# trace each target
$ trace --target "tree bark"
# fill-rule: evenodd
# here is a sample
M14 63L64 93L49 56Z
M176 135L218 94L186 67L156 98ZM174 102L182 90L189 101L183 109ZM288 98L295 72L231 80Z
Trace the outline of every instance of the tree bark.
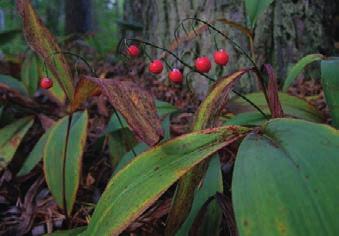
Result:
M256 29L254 46L256 55L255 60L260 65L264 63L272 63L278 75L280 81L285 78L289 66L306 54L319 52L328 55L334 54L334 43L330 30L335 10L336 0L280 0L274 2L258 20ZM180 21L188 17L197 17L206 20L213 20L219 18L225 18L246 25L246 14L244 10L243 1L235 0L192 0L188 1L170 0L144 0L143 7L143 16L138 20L144 24L143 38L162 46L167 46L174 38L174 32ZM180 55L187 51L193 52L191 58L185 57L192 65L192 60L198 55L207 55L211 57L215 49L213 41L214 34L207 33L197 38L192 43L182 46L176 53ZM245 57L232 47L229 41L217 36L218 48L225 48L231 53L230 63L221 74L225 75L242 67L251 65ZM250 51L247 38L241 32L219 23L215 25L248 51ZM240 82L240 87L245 91L256 89L256 82L245 76ZM206 91L207 82L200 78L194 78L197 82L196 91L203 96ZM186 35L181 27L181 36ZM187 24L187 30L191 31L191 27ZM220 72L212 71L211 74L215 73L220 75Z
M92 25L91 4L91 0L67 0L65 6L66 18L65 27L66 34L74 34L78 35L85 34L91 31Z

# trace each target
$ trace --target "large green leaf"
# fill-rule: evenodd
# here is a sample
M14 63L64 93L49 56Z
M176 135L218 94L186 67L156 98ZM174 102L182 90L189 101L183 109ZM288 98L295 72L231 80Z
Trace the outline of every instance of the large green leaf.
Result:
M68 129L69 121L69 116L65 117L57 122L51 129L46 142L44 152L44 171L47 184L58 205L66 210L67 214L70 215L72 211L76 196L80 179L82 160L82 156L83 154L87 136L87 132L88 116L87 112L78 112L73 115L69 131Z
M289 95L285 93L279 93L279 98L285 115L288 116L315 122L323 122L323 117L315 108L315 107L303 100L297 97ZM247 112L255 112L256 110L250 105L239 97L232 99L229 103L228 107L230 111L236 114ZM256 104L260 108L267 114L271 114L268 107L264 95L261 93L252 93L245 96Z
M26 87L18 80L10 76L6 75L0 75L0 87L5 87L11 90L17 91L19 93L24 96L28 95L28 93Z
M27 89L31 97L32 96L33 96L36 91L38 87L38 83L40 76L39 60L35 54L31 52L26 57L22 65L21 70L21 80Z
M254 27L258 17L264 12L273 1L274 0L245 0L245 5L246 11L251 23L252 27Z
M256 133L250 134L241 144L236 160L232 186L232 196L238 230L241 236L260 235L308 236L329 235L339 235L339 225L337 221L339 217L338 205L339 201L338 169L339 165L339 132L329 126L316 124L300 120L286 119L277 119L269 122L262 128L263 135Z
M262 124L266 121L267 121L265 117L262 116L264 115L258 112L243 112L245 113L240 113L236 115L229 117L223 117L225 118L224 125L231 125L250 126L258 126ZM268 117L269 117L269 115L265 115Z
M35 145L31 152L30 153L27 157L20 170L17 174L17 176L23 176L27 174L42 160L43 156L44 149L51 129L49 129L39 140Z
M201 131L178 137L153 148L141 154L121 170L111 179L106 188L98 203L87 230L82 235L118 235L132 222L139 216L155 201L173 184L193 167L220 149L224 147L248 131L246 128L234 127L223 127L219 128Z
M339 58L332 58L334 59L324 60L321 63L321 65L322 83L326 100L333 120L333 125L337 128L339 129Z
M12 159L23 138L32 125L34 121L31 117L25 117L27 118L22 118L0 129L0 171L2 171L8 164Z
M53 36L43 24L40 18L38 17L31 4L29 0L16 0L17 9L21 17L23 22L24 34L27 42L34 51L41 57L55 77L57 81L64 91L69 100L73 102L74 89L73 85L73 81L70 69L68 64L65 58L62 54L55 54L62 51L57 44L55 39ZM61 103L65 100L65 96L58 98Z
M209 164L209 166L202 184L200 187L196 189L194 200L192 204L192 208L189 215L184 223L175 235L179 236L185 236L189 235L192 225L198 214L200 210L206 202L218 192L223 192L223 183L222 178L221 167L219 157L219 155L214 155ZM220 230L219 225L221 221L221 212L215 209L213 217L218 217L213 221L209 220L209 227L214 231L209 231L207 235L213 236L213 235L217 236L220 234Z
M306 56L296 63L289 72L287 77L284 83L283 90L285 92L287 92L288 89L298 77L302 71L303 71L306 66L316 61L322 60L325 57L321 54L311 54Z
M179 181L177 188L167 220L165 235L174 235L176 232L184 222L190 213L196 189L205 175L208 168L208 161L205 161L196 166L182 178ZM193 129L195 131L213 127L215 126L224 107L228 101L228 99L233 87L240 78L251 69L242 69L222 78L216 83L206 98L200 106L195 118ZM217 172L219 169L210 169L209 171ZM215 188L215 192L219 191Z

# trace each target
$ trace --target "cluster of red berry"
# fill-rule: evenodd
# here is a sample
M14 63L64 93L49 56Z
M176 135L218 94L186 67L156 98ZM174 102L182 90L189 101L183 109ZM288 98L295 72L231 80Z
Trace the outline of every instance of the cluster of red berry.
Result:
M204 56L205 57L200 57L195 60L195 70L201 73L208 73L212 67L211 62L209 58ZM214 60L217 65L223 66L227 65L227 64L229 60L229 55L227 51L222 49L217 51L214 54ZM178 84L182 83L183 79L183 74L179 69L175 68L168 73L169 80L174 83ZM158 60L154 60L150 63L148 68L150 72L154 74L158 74L162 73L164 67L162 61L157 59ZM127 52L129 56L135 58L139 56L140 54L140 50L137 45L132 45L127 48Z

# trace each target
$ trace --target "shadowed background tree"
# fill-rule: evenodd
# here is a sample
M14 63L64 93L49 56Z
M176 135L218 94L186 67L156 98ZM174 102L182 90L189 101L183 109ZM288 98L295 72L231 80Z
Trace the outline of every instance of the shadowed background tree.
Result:
M66 22L65 27L66 34L85 34L91 31L92 27L92 21L91 0L74 0L70 1L65 1Z

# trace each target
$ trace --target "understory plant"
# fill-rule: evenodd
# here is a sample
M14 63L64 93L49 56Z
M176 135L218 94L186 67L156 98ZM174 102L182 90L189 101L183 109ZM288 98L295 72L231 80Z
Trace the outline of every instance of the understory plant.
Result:
M143 55L150 60L149 71L154 74L160 74L167 67L170 82L180 85L190 83L190 74L195 72L212 83L209 93L199 106L190 133L170 139L168 114L177 111L173 106L154 100L152 96L133 81L119 78L99 78L91 66L89 75L74 76L65 57L67 53L62 51L36 14L28 0L17 0L17 8L22 19L26 40L35 54L27 56L30 60L23 78L29 74L32 67L37 65L36 54L45 62L38 68L43 68L44 77L39 84L57 104L58 117L50 109L39 105L32 97L39 81L26 79L22 83L4 76L0 76L0 87L10 93L14 103L28 110L28 116L0 128L0 144L1 170L5 169L12 159L22 140L34 123L34 116L39 111L50 111L56 120L49 120L46 130L26 159L17 175L25 176L42 160L46 183L58 206L63 209L67 222L72 215L82 172L82 157L85 149L89 126L89 115L83 105L91 96L105 96L115 111L103 135L110 149L115 170L86 226L55 233L55 235L119 235L165 193L172 186L177 183L164 231L164 235L220 235L220 227L225 227L229 235L339 235L338 217L339 189L337 184L339 161L339 109L339 83L338 76L339 60L315 53L305 57L292 68L280 92L273 67L269 64L257 65L253 56L253 48L247 52L211 22L196 18L185 19L179 26L185 30L185 24L190 24L194 30L181 37L175 32L176 38L168 49L140 39L122 39L118 50L130 60ZM194 39L199 35L210 30L230 43L249 60L251 66L221 77L216 80L208 74L212 64L207 55L198 57L194 64L185 61L173 52L177 47ZM322 83L334 127L323 124L324 119L321 113L303 99L289 95L285 92L307 65L321 60ZM257 18L272 1L248 1L244 2L249 16L249 28L225 19L216 19L244 33L249 37L249 45L253 44L253 30ZM219 157L230 145L239 147L234 162L231 186L232 206L230 210L226 198ZM236 90L235 85L245 74L252 74L257 80L262 91L244 95ZM232 62L232 56L217 47L214 57L215 64L222 67ZM164 52L159 59L153 59L147 52L147 46ZM168 57L180 64L181 68L174 68L170 65ZM231 225L220 226L222 217ZM237 229L232 229L233 210ZM233 113L225 115L225 107Z

